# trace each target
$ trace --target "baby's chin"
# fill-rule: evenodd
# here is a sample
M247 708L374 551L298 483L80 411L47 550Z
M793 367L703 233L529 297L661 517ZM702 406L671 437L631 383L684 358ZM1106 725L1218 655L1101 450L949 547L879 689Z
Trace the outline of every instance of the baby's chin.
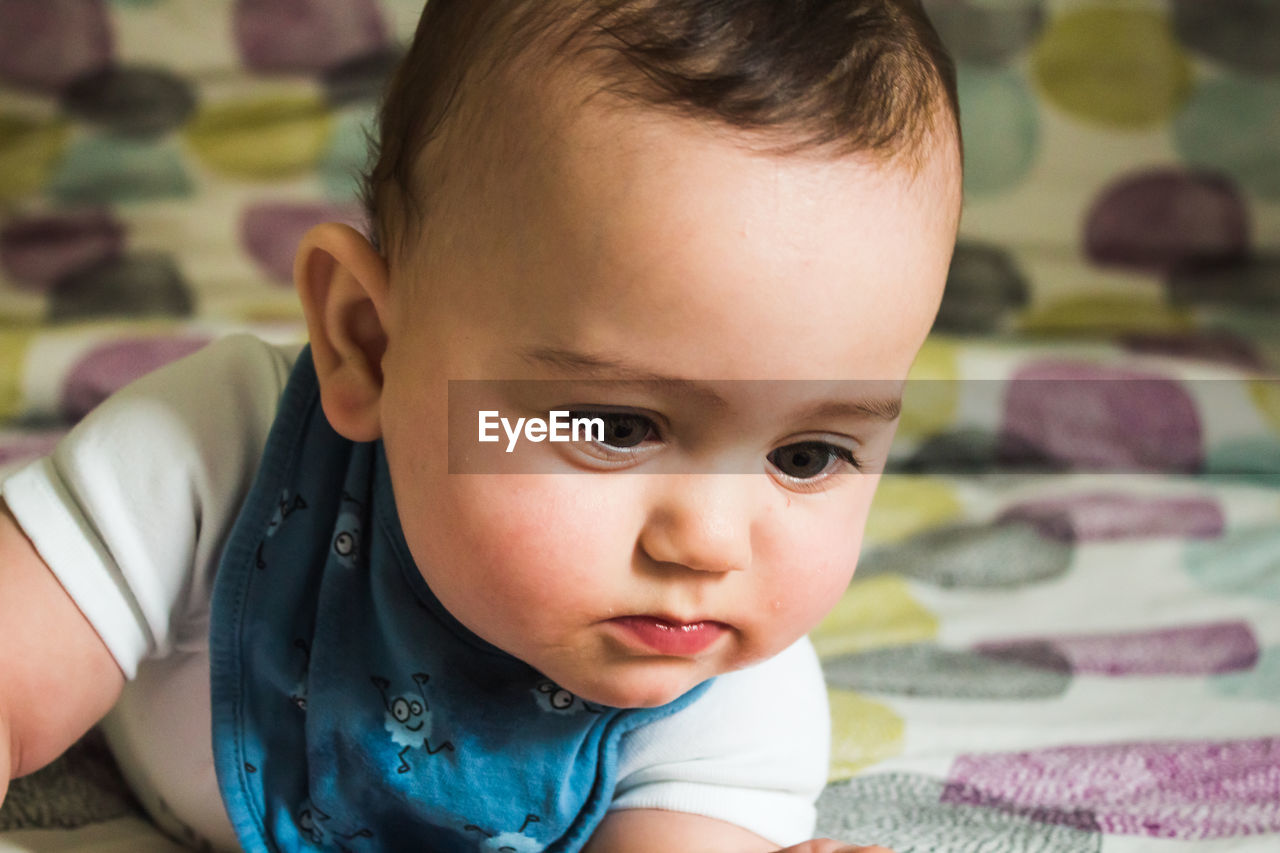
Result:
M616 708L649 708L661 706L674 701L706 680L718 674L717 671L704 672L699 668L688 667L684 662L671 661L669 666L660 661L652 661L642 667L618 668L623 671L584 678L566 678L562 681L552 679L561 687L589 703Z

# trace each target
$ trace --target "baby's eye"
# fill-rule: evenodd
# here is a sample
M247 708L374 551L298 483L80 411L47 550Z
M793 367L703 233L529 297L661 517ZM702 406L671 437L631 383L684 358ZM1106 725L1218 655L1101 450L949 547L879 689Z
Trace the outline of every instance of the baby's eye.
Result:
M603 422L603 438L599 443L611 449L628 450L637 447L656 433L653 422L645 416L628 412L571 412L571 418L589 418L598 419Z
M766 457L783 475L796 480L811 480L829 472L834 463L843 462L855 468L859 465L850 450L820 441L805 441L777 448Z

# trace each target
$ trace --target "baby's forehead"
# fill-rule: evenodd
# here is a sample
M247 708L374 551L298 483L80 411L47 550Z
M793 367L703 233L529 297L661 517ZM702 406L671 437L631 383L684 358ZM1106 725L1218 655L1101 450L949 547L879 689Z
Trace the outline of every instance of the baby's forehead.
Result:
M481 181L485 191L462 199L453 234L417 272L441 285L441 302L421 303L450 317L455 329L480 321L494 333L494 358L506 358L518 341L628 361L663 374L725 378L816 377L847 374L874 361L879 375L898 376L931 320L954 237L953 203L922 197L927 182L904 163L886 165L867 155L824 157L809 151L785 154L755 148L714 126L643 110L586 107ZM900 331L885 319L905 318Z
M432 251L418 254L420 270L465 260L482 262L513 247L534 267L559 267L566 280L595 281L602 271L574 269L575 250L614 250L680 257L684 252L700 274L715 266L743 292L762 286L736 266L742 249L771 241L805 245L808 254L795 260L807 266L839 253L849 241L866 239L866 235L822 230L822 225L778 216L787 205L798 211L823 206L834 213L864 207L909 209L913 220L950 219L942 227L912 222L912 229L953 240L960 200L960 165L955 138L926 139L920 155L888 159L871 152L846 153L792 146L776 135L765 136L606 95L575 79L561 76L554 85L509 88L507 107L474 117L474 143L454 146L448 186L436 186L427 201L450 214L412 236L433 243ZM699 248L700 240L735 226L742 245ZM516 287L533 294L545 282L533 275L515 279ZM634 277L626 283L632 292L655 288L652 280ZM869 225L892 220L887 215Z

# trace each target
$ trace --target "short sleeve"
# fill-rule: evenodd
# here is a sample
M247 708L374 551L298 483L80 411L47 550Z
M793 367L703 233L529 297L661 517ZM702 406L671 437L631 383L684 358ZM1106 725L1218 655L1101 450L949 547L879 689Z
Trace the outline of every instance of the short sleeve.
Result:
M743 670L719 676L701 697L679 712L627 735L620 750L619 781L611 809L652 808L694 813L727 821L749 830L784 848L811 838L816 820L815 802L827 781L830 745L830 715L823 675L813 648L807 637L773 658Z
M166 654L186 639L180 627L186 614L206 611L213 573L224 542L254 476L296 349L277 348L246 335L228 337L132 383L94 409L44 458L28 464L3 482L3 498L36 549L98 633L126 676L132 680L142 659Z

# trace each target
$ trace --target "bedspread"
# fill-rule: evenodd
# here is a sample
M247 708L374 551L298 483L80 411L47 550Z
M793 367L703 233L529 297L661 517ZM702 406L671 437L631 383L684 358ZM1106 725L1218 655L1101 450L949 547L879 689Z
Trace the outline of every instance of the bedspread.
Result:
M911 373L896 448L875 501L857 574L839 606L813 634L828 681L834 730L830 783L819 801L819 832L900 851L1246 853L1280 851L1280 144L1280 10L1268 0L931 0L925 3L959 64L967 203L939 321ZM410 0L0 0L0 465L44 452L72 423L122 383L233 330L287 342L303 335L289 280L295 242L311 223L333 219L364 227L356 189L378 90L422 8ZM15 783L0 814L0 850L180 850L151 826L120 780L98 735L92 734L51 767Z

